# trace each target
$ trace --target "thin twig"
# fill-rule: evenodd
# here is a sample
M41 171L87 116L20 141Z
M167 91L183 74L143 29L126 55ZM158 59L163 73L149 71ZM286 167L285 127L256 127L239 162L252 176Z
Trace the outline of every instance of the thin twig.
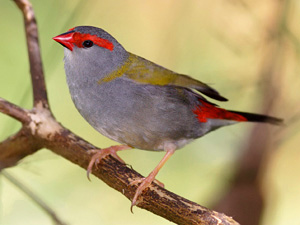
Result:
M66 225L66 223L62 222L62 220L58 218L58 217L52 209L39 197L32 191L26 186L13 176L10 174L4 171L2 171L1 174L9 181L19 189L25 194L32 200L40 207L41 207L46 214L51 217L54 222L58 225Z

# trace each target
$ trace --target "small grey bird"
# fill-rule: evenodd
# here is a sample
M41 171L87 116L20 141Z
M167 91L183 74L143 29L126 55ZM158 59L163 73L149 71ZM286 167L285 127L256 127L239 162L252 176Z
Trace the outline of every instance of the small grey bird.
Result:
M79 26L53 38L56 41L64 46L66 76L71 96L76 107L82 116L100 133L122 144L122 145L100 150L93 156L88 169L90 174L94 163L98 163L106 154L111 154L121 160L115 152L132 147L145 150L160 151L166 151L165 155L155 169L145 178L133 182L130 184L140 184L132 201L132 207L137 204L137 200L142 191L150 185L161 168L174 152L188 143L220 127L241 122L262 122L274 124L280 124L283 120L263 115L226 110L219 107L205 99L200 93L219 101L227 101L218 92L204 83L187 76L174 72L127 51L110 34L99 28L88 26Z

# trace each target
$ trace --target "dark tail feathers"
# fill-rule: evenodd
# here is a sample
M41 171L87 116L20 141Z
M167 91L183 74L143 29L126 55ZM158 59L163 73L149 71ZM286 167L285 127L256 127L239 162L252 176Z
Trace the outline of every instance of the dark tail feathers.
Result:
M276 125L283 125L283 119L281 119L269 116L258 114L248 113L236 111L227 110L230 112L238 114L244 117L250 122L257 122L268 123Z

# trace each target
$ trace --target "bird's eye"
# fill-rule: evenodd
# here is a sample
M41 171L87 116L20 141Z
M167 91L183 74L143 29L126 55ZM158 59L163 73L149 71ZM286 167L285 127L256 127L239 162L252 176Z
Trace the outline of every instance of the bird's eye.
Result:
M89 48L93 46L94 43L90 40L87 40L82 43L82 44L85 48Z

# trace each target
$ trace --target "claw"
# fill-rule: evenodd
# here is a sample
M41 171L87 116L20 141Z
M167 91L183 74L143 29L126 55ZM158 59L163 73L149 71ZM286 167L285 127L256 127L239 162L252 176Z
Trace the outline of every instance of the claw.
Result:
M133 207L137 204L137 200L138 198L145 189L151 184L154 179L155 175L153 173L149 173L151 174L147 177L146 178L142 178L135 180L130 183L132 185L134 185L138 183L141 183L136 190L135 194L132 200L131 207L131 212L133 212Z
M87 177L89 181L91 181L90 176L89 176L91 172L92 171L87 170Z
M94 154L91 159L87 168L87 177L89 181L91 181L90 176L91 173L94 165L97 167L100 162L102 158L106 157L107 155L111 155L115 158L119 160L120 162L125 163L117 154L117 151L119 151L132 148L126 145L120 145L118 146L112 146L108 148L97 150L90 150L90 152L94 153Z
M133 209L134 205L132 203L130 209L130 210L133 215Z

